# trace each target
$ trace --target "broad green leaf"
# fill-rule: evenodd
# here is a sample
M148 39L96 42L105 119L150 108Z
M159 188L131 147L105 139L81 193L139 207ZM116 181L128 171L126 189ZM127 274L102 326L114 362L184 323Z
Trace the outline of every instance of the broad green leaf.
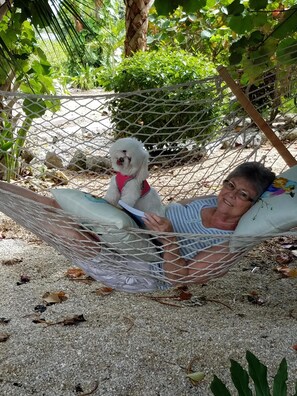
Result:
M217 0L207 0L206 3L206 7L209 8L214 8L217 4Z
M278 369L277 373L274 378L273 389L273 396L287 396L287 387L286 382L288 378L287 363L285 357L281 362Z
M252 396L252 392L248 385L249 383L249 377L247 371L243 369L241 365L237 362L231 359L230 358L231 362L231 369L230 367L231 377L234 385L238 391L239 396Z
M183 0L173 0L169 1L159 0L155 0L154 5L159 15L167 15L171 13L182 3L183 3Z
M154 5L159 15L167 15L171 13L180 6L181 6L186 13L196 12L207 5L207 0L169 0L171 1L165 0L167 1L161 0L155 0Z
M0 141L0 150L3 151L7 151L13 146L14 142L10 142L2 143Z
M243 36L240 39L232 43L231 47L230 45L230 49L231 53L233 51L241 52L245 51L245 47L249 44L247 37Z
M229 27L235 32L238 34L243 34L247 32L251 31L254 25L253 21L253 17L250 15L245 16L239 15L233 15L230 19L229 23Z
M26 115L33 118L40 117L45 114L46 108L44 101L40 98L25 98L24 101L23 109Z
M195 12L206 6L207 2L207 0L185 0L183 4L183 10L188 13Z
M265 25L269 22L268 21L267 13L263 12L258 12L253 14L253 23L256 28L259 27L259 29L262 29L264 25Z
M264 39L264 35L258 30L257 31L253 31L250 36L248 40L248 44L252 46L256 44L257 44L261 43Z
M256 396L271 396L267 379L267 367L259 361L259 359L249 351L247 351L246 354L246 358L248 362L248 365L249 373L254 382L256 394Z
M258 10L266 8L266 7L268 4L268 0L249 0L249 7L253 10Z
M231 394L223 382L215 375L214 374L214 378L210 385L210 388L214 396L232 396Z
M274 30L271 35L276 38L281 39L282 39L286 37L290 34L295 32L296 31L297 23L297 6L293 6L290 10L285 13L285 17L274 29Z
M241 3L240 0L234 0L231 4L227 6L227 10L229 15L240 15L244 11L244 7Z
M236 65L240 63L242 59L242 53L236 52L232 52L230 56L229 57L229 64L232 65Z
M276 51L277 58L280 63L285 64L292 65L296 64L297 60L297 40L292 38L289 38L282 40L279 44Z

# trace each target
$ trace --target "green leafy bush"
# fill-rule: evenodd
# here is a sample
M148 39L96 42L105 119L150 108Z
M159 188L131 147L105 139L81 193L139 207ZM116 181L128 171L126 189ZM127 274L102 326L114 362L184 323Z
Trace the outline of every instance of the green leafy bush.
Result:
M51 66L46 55L38 45L35 30L29 20L24 20L22 16L19 12L13 10L6 13L0 21L0 47L2 47L2 53L8 53L13 54L14 62L12 62L7 58L1 58L0 77L0 89L13 92L18 91L30 95L50 95L55 93L55 86ZM0 100L0 178L8 181L18 176L20 170L19 157L22 149L25 145L32 123L34 119L40 117L48 110L53 111L57 111L60 106L59 100L40 97L32 97L28 96L24 99L8 96L2 94Z
M246 357L248 364L248 372L237 362L231 359L231 365L230 370L232 381L238 393L238 396L254 396L252 395L261 396L288 396L286 383L288 378L287 363L285 358L282 360L273 381L273 393L271 393L267 377L267 368L264 364L260 362L258 358L249 351L246 352ZM223 382L215 375L210 387L212 392L215 396L233 396ZM250 378L253 380L255 393L250 389L249 382ZM293 396L297 396L297 381L296 384L296 388Z
M108 104L115 132L115 138L123 137L131 134L145 142L149 149L162 144L173 146L190 139L199 142L204 141L214 128L214 121L215 115L218 110L213 99L214 88L209 80L201 81L201 80L214 74L214 66L202 56L196 57L182 51L171 51L167 49L157 51L139 52L132 57L124 59L120 65L116 68L113 76L101 74L101 81L105 88L120 93L118 96L111 98Z

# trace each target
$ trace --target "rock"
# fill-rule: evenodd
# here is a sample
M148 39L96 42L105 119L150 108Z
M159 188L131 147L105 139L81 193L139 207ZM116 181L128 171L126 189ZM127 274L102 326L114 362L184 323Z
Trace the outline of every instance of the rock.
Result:
M28 164L33 160L34 156L34 154L29 149L23 148L21 152L21 158Z
M98 156L91 156L86 158L86 169L91 172L94 172L99 173L103 171L104 172L107 170L105 169L110 169L111 167L110 161L107 158Z
M86 170L87 166L87 158L86 154L82 151L81 150L77 150L74 154L68 166L67 165L67 169L73 171L77 171Z
M247 147L258 147L262 144L264 139L263 134L256 129L250 128L248 128L237 137L235 142L235 146L239 146L243 145Z
M45 176L46 178L51 180L55 185L67 185L69 181L69 180L66 175L62 172L58 170L54 170L50 171L46 171Z
M52 152L48 152L47 151L46 156L44 163L49 169L54 169L54 168L58 169L62 169L63 167L63 162L61 158L56 153Z
M292 129L283 135L283 139L291 142L295 141L297 138L297 128L294 128Z

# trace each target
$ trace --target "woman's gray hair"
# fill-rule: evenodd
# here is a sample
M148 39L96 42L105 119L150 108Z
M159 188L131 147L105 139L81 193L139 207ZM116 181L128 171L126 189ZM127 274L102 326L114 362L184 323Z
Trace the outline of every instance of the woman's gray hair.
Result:
M248 180L253 186L257 190L257 195L256 199L260 197L265 190L266 190L276 177L275 173L270 170L270 169L265 167L262 163L258 162L245 162L234 169L227 177L228 180L235 177L242 177Z

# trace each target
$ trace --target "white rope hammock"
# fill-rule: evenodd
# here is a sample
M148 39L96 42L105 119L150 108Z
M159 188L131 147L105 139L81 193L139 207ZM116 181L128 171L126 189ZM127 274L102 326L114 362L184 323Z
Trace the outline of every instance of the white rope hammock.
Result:
M139 248L137 253L130 257L121 244L121 250L117 249L117 243L109 244L99 240L81 239L73 238L71 231L77 228L78 224L83 221L83 216L76 219L70 216L61 209L51 207L31 200L23 196L0 188L0 207L1 211L18 223L38 236L84 270L90 276L119 290L132 291L150 291L170 287L170 281L160 272L158 264L162 263L160 252L157 248L153 251ZM243 253L239 253L230 260L224 258L214 265L210 263L205 266L205 271L197 275L197 280L202 279L206 276L211 278L223 275ZM202 237L204 240L213 239L218 235L176 234L181 239L191 240L193 244ZM135 243L140 242L145 234L149 235L148 231L130 228L126 231L135 236ZM91 233L84 221L84 226L77 230L82 236ZM109 228L105 231L109 233L118 232L117 228L113 230ZM155 233L149 236L151 241L159 235ZM185 278L180 283L187 284L191 282Z
M178 86L146 91L121 94L86 94L66 96L38 96L7 92L0 92L1 104L6 113L2 112L0 156L0 174L4 180L13 179L13 184L20 185L46 196L52 188L74 188L102 197L107 189L112 172L109 165L108 150L115 138L123 136L137 136L150 150L151 158L149 183L162 195L164 204L183 199L217 192L226 174L237 165L245 161L260 161L278 174L287 168L287 163L237 103L234 95L219 76ZM156 244L158 234L134 228L126 229L140 244L139 249L131 254L130 247L125 251L122 244L106 242L106 238L98 240L84 237L96 223L90 224L83 220L84 214L78 217L71 216L64 211L44 205L8 190L0 189L0 210L8 216L37 235L83 269L92 277L117 289L131 291L149 291L170 287L170 279L160 271L159 266L162 261L160 249ZM297 139L289 138L291 131L285 123L297 124L292 102L295 80L291 78L290 86L285 93L277 90L287 101L272 126L278 133L287 150L294 155L294 145ZM209 264L199 276L212 278L223 275L243 255L241 251L230 260L227 256L215 264ZM61 106L57 112L36 110L36 104L42 100ZM202 99L184 100L182 95L198 88L206 89ZM30 130L24 135L24 126L28 120L28 111L24 112L24 100L32 104L31 109L37 112L30 118ZM193 241L203 238L215 238L216 236L177 234L179 238ZM117 102L124 106L125 110L114 115L112 106ZM102 226L101 236L120 231ZM70 236L73 228L83 236L79 242ZM144 238L154 246L154 251L140 246ZM6 142L13 142L13 146L7 150L3 149ZM225 108L221 114L217 112L221 105ZM189 279L181 279L181 283L190 283ZM28 152L33 158L28 161ZM228 241L229 236L220 236ZM186 123L176 121L178 117ZM263 102L268 99L264 93ZM161 129L159 121L164 124Z

